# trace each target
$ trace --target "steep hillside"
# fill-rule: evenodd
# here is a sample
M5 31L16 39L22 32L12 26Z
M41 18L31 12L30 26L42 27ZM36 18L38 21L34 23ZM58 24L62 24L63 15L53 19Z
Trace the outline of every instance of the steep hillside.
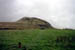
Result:
M52 26L47 22L43 20L36 18L31 18L25 17L15 22L0 22L0 29L45 29L52 28Z

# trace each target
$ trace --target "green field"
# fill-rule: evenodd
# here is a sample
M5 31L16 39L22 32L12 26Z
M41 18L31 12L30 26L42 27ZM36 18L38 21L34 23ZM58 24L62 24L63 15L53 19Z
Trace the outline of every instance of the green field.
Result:
M0 30L0 50L25 50L25 46L27 50L75 50L75 30L64 30L50 29L43 30L37 29L33 30ZM21 42L22 44L22 48L18 48L18 43Z

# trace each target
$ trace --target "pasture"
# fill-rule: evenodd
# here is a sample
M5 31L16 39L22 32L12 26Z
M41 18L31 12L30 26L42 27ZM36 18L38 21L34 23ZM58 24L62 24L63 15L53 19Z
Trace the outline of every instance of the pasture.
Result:
M46 30L34 29L36 30L32 29L33 30L29 29L31 30L0 30L0 50L75 50L75 30L66 30L52 29L44 29ZM21 42L21 48L18 47L18 43Z

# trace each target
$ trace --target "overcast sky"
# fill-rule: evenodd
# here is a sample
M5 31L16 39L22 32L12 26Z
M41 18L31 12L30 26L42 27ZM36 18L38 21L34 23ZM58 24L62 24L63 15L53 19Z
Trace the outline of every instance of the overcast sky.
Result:
M53 27L60 28L70 28L75 29L75 0L0 0L0 22L5 22L16 21L25 16L32 17L34 17L42 19L50 23Z

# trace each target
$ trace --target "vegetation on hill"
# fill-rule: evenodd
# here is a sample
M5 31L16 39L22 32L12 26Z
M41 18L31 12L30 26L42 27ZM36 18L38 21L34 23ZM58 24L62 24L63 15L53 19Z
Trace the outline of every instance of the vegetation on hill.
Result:
M9 29L13 30L17 29L17 30L30 29L45 29L52 28L52 26L47 22L43 20L36 18L31 18L25 17L15 22L0 22L0 30L9 30L7 29L11 30Z
M75 30L64 30L50 29L42 30L37 29L33 30L7 30L9 31L4 30L0 31L0 50L25 50L25 48L28 50L75 50ZM21 42L22 46L21 48L18 48L18 43Z

